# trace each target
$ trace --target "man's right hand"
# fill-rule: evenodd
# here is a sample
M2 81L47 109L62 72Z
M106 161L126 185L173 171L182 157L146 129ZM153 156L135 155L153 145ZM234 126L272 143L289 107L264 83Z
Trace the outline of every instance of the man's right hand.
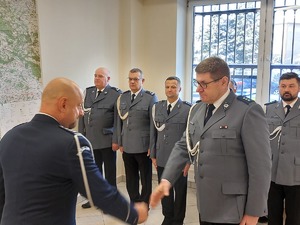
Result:
M161 199L165 196L169 196L169 191L171 187L171 183L168 180L162 179L160 183L155 189L152 193L150 199L150 206L154 208L155 208Z
M137 210L138 214L138 224L142 223L146 221L148 217L148 205L146 203L142 202L138 202L134 204L134 208Z

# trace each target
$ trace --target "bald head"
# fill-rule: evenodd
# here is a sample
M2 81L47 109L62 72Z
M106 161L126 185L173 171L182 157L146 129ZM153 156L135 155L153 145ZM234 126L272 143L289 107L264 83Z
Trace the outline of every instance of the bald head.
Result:
M55 118L60 124L68 128L75 128L77 118L83 114L81 105L83 101L83 96L81 91L78 85L74 82L66 78L55 78L48 83L44 90L42 94L42 100L41 105L40 112L48 114Z

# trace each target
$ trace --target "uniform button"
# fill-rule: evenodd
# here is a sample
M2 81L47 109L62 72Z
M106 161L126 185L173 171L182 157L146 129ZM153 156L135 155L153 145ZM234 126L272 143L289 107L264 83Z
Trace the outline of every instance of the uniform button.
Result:
M282 152L281 150L281 154L284 154L283 150Z
M131 131L131 129L127 129L130 131Z
M203 179L203 176L200 176L201 179Z
M285 142L282 142L282 145L285 145Z
M202 137L201 135L201 139L204 139L203 135Z
M202 150L199 152L203 153L205 151Z

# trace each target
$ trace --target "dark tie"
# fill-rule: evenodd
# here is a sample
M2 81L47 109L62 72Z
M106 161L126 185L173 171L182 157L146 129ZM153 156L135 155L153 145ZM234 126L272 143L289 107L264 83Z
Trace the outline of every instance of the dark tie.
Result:
M98 89L96 97L94 98L96 98L100 95L101 91L99 90Z
M207 108L208 108L206 116L204 120L204 125L205 125L212 115L212 113L215 108L216 107L212 104L209 104Z
M167 110L167 114L169 115L170 114L172 105L170 104L169 103Z
M287 105L285 106L287 110L286 109L285 117L289 114L291 107L290 105Z
M131 104L133 102L135 98L135 94L132 94L131 97Z

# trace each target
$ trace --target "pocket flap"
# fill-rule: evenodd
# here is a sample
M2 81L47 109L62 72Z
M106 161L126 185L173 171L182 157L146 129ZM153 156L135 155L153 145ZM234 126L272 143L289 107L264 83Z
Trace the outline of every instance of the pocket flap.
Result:
M233 129L222 129L218 130L214 130L212 133L212 137L215 138L236 138L236 131Z
M242 183L232 182L222 183L222 190L223 194L241 195L246 195L247 193L247 189L248 189L246 184Z
M295 165L300 165L300 157L295 157Z

